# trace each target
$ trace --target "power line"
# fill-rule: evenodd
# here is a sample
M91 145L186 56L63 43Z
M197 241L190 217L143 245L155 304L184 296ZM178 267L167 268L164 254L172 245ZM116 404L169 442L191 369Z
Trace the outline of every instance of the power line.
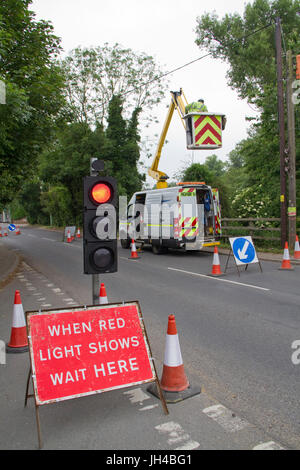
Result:
M213 53L213 51L202 56L190 61L167 72L162 74L158 77L156 77L144 83L138 88L134 88L124 93L120 96L124 96L144 87L167 76L180 70L207 57L211 56ZM247 39L257 33L263 31L263 30L268 28L273 25L273 22L270 22L270 23L248 34L233 42L234 43L246 40Z

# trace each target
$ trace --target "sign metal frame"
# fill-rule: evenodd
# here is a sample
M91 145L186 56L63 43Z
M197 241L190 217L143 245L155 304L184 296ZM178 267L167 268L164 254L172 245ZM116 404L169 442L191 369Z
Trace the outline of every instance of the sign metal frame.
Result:
M39 413L39 407L45 405L89 395L102 393L124 388L135 386L139 384L156 382L158 393L164 413L168 415L169 413L165 399L163 394L161 388L152 354L150 345L139 302L137 301L130 301L126 302L100 305L79 306L72 308L67 308L26 311L26 318L27 328L30 362L30 368L27 379L24 407L27 406L28 397L34 397L35 401L35 405L37 428L39 448L42 448L42 443L40 422ZM119 386L107 387L103 389L95 390L76 394L72 396L69 395L43 401L39 398L36 375L37 370L33 345L31 318L38 315L47 315L65 313L70 313L75 314L83 311L113 309L126 306L131 306L136 307L139 323L141 329L139 332L143 338L147 355L152 374L152 377L145 380L139 380L134 382L124 383ZM32 379L33 393L29 395L30 378ZM74 320L77 318L74 315Z
M240 276L240 273L239 266L245 266L245 272L247 269L249 264L253 264L258 263L260 268L261 273L263 272L262 269L260 261L257 255L253 241L251 236L242 236L238 237L230 237L229 240L230 244L230 248L227 259L224 271L225 274L228 268L229 259L231 255L232 254L235 261L235 265L239 276ZM244 240L249 243L247 244L252 246L254 250L254 255L253 259L249 262L244 262L239 259L233 249L233 245L236 240L240 239L244 239ZM245 244L242 250L242 252L245 248Z

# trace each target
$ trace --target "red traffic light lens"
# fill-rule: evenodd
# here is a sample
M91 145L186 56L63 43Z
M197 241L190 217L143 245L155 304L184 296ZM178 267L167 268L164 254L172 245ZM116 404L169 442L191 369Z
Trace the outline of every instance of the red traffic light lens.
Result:
M111 189L107 184L103 183L98 183L93 186L91 193L92 198L95 202L100 204L108 202L111 198L112 193Z

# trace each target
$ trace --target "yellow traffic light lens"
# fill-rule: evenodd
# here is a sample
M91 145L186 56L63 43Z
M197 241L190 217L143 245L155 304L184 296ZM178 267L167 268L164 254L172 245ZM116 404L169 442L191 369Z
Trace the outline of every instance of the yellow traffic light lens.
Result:
M111 196L111 190L109 186L107 184L103 183L97 183L92 189L91 194L94 201L99 204L108 202L110 200Z

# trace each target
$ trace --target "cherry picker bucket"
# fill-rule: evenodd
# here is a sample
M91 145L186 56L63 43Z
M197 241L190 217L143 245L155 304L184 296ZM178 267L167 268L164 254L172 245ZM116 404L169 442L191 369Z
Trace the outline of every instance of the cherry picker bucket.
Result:
M225 114L205 112L200 113L198 112L193 112L185 115L184 117L186 125L186 129L187 149L197 150L198 149L204 149L208 150L220 148L222 147L222 131L225 127L226 119Z

